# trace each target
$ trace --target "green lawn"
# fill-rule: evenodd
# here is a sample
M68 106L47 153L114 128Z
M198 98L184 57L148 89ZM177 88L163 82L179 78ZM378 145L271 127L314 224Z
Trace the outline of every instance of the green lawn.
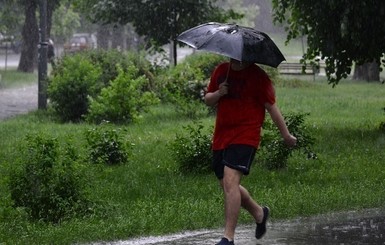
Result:
M34 83L38 81L38 77L37 73L25 73L19 72L14 69L9 69L7 70L0 70L0 89L20 86L25 84L29 84Z
M81 154L84 154L84 132L94 126L85 124L58 124L43 113L33 113L0 122L0 244L67 244L117 240L138 236L171 233L186 230L221 227L223 223L222 202L222 195L214 175L192 176L184 176L178 173L176 164L171 157L168 145L175 137L176 133L184 133L183 126L192 123L187 119L179 116L171 106L162 105L155 107L136 124L118 126L127 129L125 137L133 146L133 153L128 163L120 166L103 166L84 163L90 187L90 197L97 205L92 216L68 220L58 225L51 225L40 222L29 222L23 209L15 209L11 207L10 195L7 185L8 175L20 153L17 147L27 134L33 132L42 132L55 136L60 140L72 137L73 143ZM385 169L383 165L385 157L385 132L379 129L380 122L385 122L385 107L384 84L342 81L335 89L325 81L318 78L316 82L295 83L291 82L276 88L278 103L283 113L296 112L307 112L311 114L305 119L316 140L314 149L318 156L318 160L308 160L301 154L295 154L290 158L288 168L280 171L269 171L257 164L253 166L251 174L242 181L255 199L271 208L273 219L284 219L301 216L306 216L334 211L381 207L385 201ZM240 223L252 223L251 218L242 211L240 218ZM214 117L200 119L207 127L213 125Z

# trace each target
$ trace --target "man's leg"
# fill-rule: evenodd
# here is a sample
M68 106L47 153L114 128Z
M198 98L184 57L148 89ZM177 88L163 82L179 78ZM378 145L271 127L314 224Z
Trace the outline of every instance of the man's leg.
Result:
M241 185L239 185L241 196L241 206L249 212L253 217L255 219L256 223L258 223L262 222L263 218L263 211L262 207L255 202L250 195L246 188L245 188Z
M230 240L234 240L234 236L238 218L241 205L241 197L240 182L242 175L242 173L236 170L230 168L226 166L224 169L224 177L221 183L224 191L225 201L225 228L224 237Z

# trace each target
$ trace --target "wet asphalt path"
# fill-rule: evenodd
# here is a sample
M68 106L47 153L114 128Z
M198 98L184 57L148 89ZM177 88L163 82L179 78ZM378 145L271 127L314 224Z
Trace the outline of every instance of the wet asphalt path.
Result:
M31 85L26 85L22 87L14 88L0 89L0 120L5 120L3 119L9 118L13 116L26 113L37 109L38 93L38 84L33 84Z
M301 218L285 221L269 222L267 234L261 239L257 241L254 237L255 225L243 226L237 227L235 245L286 245L335 244L342 245L359 244L378 245L385 244L385 209L369 209L361 211L354 211L316 216L307 218ZM125 241L105 242L93 243L93 245L173 245L213 245L218 242L222 234L222 230L200 230L202 231L188 232L165 236L139 238Z

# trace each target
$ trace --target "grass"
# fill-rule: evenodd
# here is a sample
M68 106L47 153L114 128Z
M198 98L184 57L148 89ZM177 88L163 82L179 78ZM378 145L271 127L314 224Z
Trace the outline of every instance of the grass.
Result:
M14 165L14 161L20 153L17 146L29 132L44 132L55 136L63 140L71 136L80 153L84 154L84 132L94 126L85 124L59 124L50 118L48 113L36 112L20 116L0 122L0 226L0 244L69 244L117 240L146 235L156 235L205 228L217 228L223 225L222 194L213 175L191 176L184 176L178 173L176 164L170 156L168 145L175 137L176 133L183 133L183 126L192 122L178 115L171 106L156 106L137 123L130 125L121 125L127 132L126 139L134 145L133 154L127 164L112 167L93 165L86 163L90 197L97 205L92 216L64 221L59 225L51 225L38 222L30 222L22 209L12 209L7 185L7 178ZM291 157L287 170L269 171L256 164L248 177L244 178L243 183L260 203L269 205L272 211L272 219L284 219L301 216L307 216L336 211L381 207L385 200L385 170L383 166L385 139L385 132L378 129L380 124L385 121L383 89L384 85L372 83L343 81L334 89L324 81L309 82L296 80L281 83L276 89L279 105L283 113L294 112L309 112L307 122L317 140L314 149L318 156L318 160L307 160L302 154L296 154ZM240 217L240 223L252 223L251 218L243 211ZM200 120L207 126L212 126L214 118L208 117Z
M0 89L4 88L17 87L23 85L34 83L38 82L38 77L37 73L25 73L19 72L14 69L9 69L7 70L0 70Z

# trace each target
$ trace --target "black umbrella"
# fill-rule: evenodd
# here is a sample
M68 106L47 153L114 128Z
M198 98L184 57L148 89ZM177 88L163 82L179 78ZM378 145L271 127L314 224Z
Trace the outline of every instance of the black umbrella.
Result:
M268 35L255 29L234 24L224 24L212 22L197 26L185 31L178 36L177 40L187 44L192 47L198 50L205 50L214 53L221 54L240 61L263 64L276 67L285 59L284 57L278 48Z

